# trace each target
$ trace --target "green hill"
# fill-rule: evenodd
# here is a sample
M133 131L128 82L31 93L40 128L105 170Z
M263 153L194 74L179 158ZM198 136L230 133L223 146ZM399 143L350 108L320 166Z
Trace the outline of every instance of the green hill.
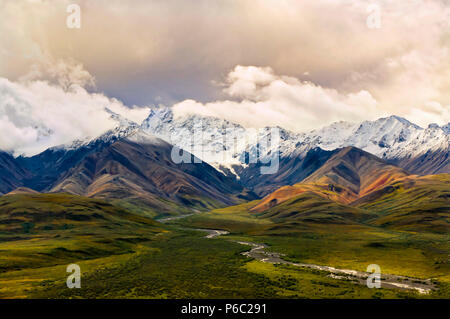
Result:
M362 198L352 204L353 206L365 209L375 213L376 217L369 223L378 226L393 228L401 230L424 231L430 231L439 232L445 234L450 232L450 174L441 174L421 177L414 176L401 179L394 182L380 190Z
M0 197L0 270L8 270L40 267L72 262L80 260L131 252L136 243L150 240L157 234L165 231L162 225L148 218L134 214L100 200L65 194L19 194Z

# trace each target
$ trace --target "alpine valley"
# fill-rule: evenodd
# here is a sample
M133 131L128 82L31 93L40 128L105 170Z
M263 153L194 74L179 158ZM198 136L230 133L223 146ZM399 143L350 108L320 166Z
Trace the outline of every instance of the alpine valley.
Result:
M397 115L359 123L337 122L317 130L298 133L277 126L280 142L261 150L258 140L269 137L273 128L268 127L258 130L258 138L253 141L248 139L252 129L218 118L195 115L176 115L171 108L156 107L142 123L134 123L109 110L116 127L97 137L74 141L70 144L53 147L33 156L14 156L6 150L0 152L0 298L357 298L450 298L450 147L449 126L428 125L425 129ZM66 266L74 263L81 267L83 289L66 289ZM368 265L380 265L383 283L379 290L366 287ZM274 154L279 157L278 170L273 174L261 174L261 169ZM180 148L191 161L177 164L173 159L174 147ZM258 154L260 161L254 163L248 160L250 154Z

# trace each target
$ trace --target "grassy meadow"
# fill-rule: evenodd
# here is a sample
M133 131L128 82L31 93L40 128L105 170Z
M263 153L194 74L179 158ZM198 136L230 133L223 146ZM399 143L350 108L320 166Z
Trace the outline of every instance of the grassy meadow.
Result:
M20 194L0 197L0 298L450 298L449 260L450 240L448 233L427 231L417 232L380 226L373 222L374 214L362 208L355 208L348 213L340 205L341 213L334 217L320 209L314 210L303 216L297 211L306 203L311 204L315 197L290 200L268 212L255 213L250 210L258 201L196 214L182 219L175 219L166 224L159 223L148 217L153 213L143 214L99 200L63 194ZM286 265L275 265L254 260L242 255L250 247L238 244L236 239L267 244L270 250L284 254L286 260L365 271L368 264L379 264L382 272L419 278L432 278L440 288L428 295L397 289L372 289L343 280L332 278L325 272ZM74 262L81 267L81 289L68 289L66 267ZM205 238L206 234L192 228L225 229L231 233L212 239ZM351 218L360 211L364 213L362 217Z
M132 252L80 261L76 257L70 261L79 264L82 272L81 289L67 289L66 284L66 264L42 267L38 265L21 270L3 272L0 276L0 298L6 298L419 298L419 294L386 289L371 289L345 281L330 278L327 273L313 270L295 268L290 266L268 264L249 259L241 254L247 247L221 238L213 239L206 239L203 232L183 231L174 229L170 232L162 234L155 240L136 244Z
M256 214L249 210L258 202L253 202L242 205L220 209L175 221L178 225L188 225L200 228L207 228L228 230L230 234L222 238L268 244L269 250L284 254L283 259L298 262L330 266L338 268L366 271L367 266L371 264L378 264L381 268L382 273L407 276L422 279L430 278L439 285L440 289L432 294L434 297L450 298L450 262L449 258L450 246L450 233L407 231L372 225L373 216L370 212L365 219L367 223L342 219L330 219L327 213L318 211L312 214L310 210L302 216L289 215L288 211L278 207L271 212L272 218L266 218L268 213ZM280 218L276 212L280 211L289 216ZM288 209L295 210L291 205Z

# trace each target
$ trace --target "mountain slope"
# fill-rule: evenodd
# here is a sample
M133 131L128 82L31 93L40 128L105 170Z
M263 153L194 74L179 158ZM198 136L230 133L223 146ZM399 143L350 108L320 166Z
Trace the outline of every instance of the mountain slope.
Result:
M307 152L306 156L302 157L298 156L294 157L288 157L280 158L279 167L278 171L273 174L269 174L265 175L260 173L261 167L267 165L259 163L242 166L238 165L230 167L219 166L219 170L223 171L228 176L238 175L241 183L255 192L258 196L264 196L285 185L291 185L303 180L323 165L336 151L326 151L319 148L314 148ZM233 169L234 174L228 170Z
M352 203L352 207L358 207L375 213L377 217L370 222L374 225L393 228L401 230L413 230L417 231L430 230L447 234L450 230L450 174L435 175L419 177L415 176L408 176L397 180L382 188L363 197Z
M88 155L99 151L117 141L135 132L138 128L137 124L122 118L114 113L110 116L120 124L115 128L106 132L100 136L93 139L89 138L83 140L79 140L67 145L63 145L51 148L41 153L31 157L18 157L17 162L28 169L32 174L23 180L23 185L38 191L49 191L60 176L76 165Z
M8 193L12 190L17 188L23 185L23 180L30 177L31 173L27 169L20 165L16 159L9 154L5 152L0 151L0 194Z
M174 208L172 202L188 207L202 209L236 203L238 199L234 196L242 192L243 188L232 179L224 176L206 163L190 164L175 164L171 158L172 146L164 141L141 132L116 142L100 151L87 156L76 166L61 177L51 191L56 192L64 192L91 197L123 200L129 202L139 202L169 214Z
M347 147L335 154L321 167L300 183L290 186L284 186L264 198L251 208L250 212L261 218L268 218L276 222L329 223L337 224L344 223L361 223L399 230L441 233L448 233L450 229L450 188L450 174L431 175L427 176L410 175L400 168L394 166L364 151L351 147Z
M417 174L424 175L446 173L450 173L450 137L448 131L445 127L440 127L436 125L430 125L427 129L419 131L410 139L400 144L396 152L391 151L385 157L395 164L404 168L410 172Z
M2 170L3 180L0 184L0 193L6 193L22 186L42 192L50 191L60 183L69 170L73 169L87 157L101 151L116 142L141 130L189 151L196 156L217 169L230 179L253 191L259 196L266 196L282 186L299 183L313 173L333 155L336 149L349 146L356 146L386 160L393 165L405 168L408 172L418 174L432 174L450 171L448 126L431 125L425 130L402 118L395 116L354 124L346 122L338 122L317 130L305 133L294 133L277 127L280 137L279 144L261 150L259 141L270 136L272 128L264 128L253 135L256 139L249 137L254 131L222 119L193 115L178 117L168 108L155 108L141 125L127 120L111 112L111 118L118 123L117 127L96 138L76 141L71 144L55 147L30 158L20 157L15 160L3 154L0 157L6 170ZM279 168L275 174L267 175L261 174L261 167L269 165L261 163L275 154L279 154ZM248 163L249 154L259 155L259 163ZM192 173L199 179L203 173L193 169ZM212 183L219 189L220 178ZM98 181L98 183L106 182L106 178ZM357 191L349 189L353 194ZM251 193L249 198L255 198Z
M399 166L410 172L414 172L416 174L424 175L428 175L444 173L450 173L450 150L445 150L444 148L441 150L434 150L436 151L429 150L422 154L415 157L410 157L408 156L404 158L395 159L390 162Z
M353 198L362 196L378 188L392 180L408 175L407 172L395 166L391 165L375 156L362 150L352 147L346 147L332 157L320 168L307 178L302 181L304 183L328 184L343 187L348 190Z
M290 186L285 186L268 195L256 206L252 210L256 212L262 212L293 198L303 193L313 193L325 199L344 204L348 204L360 197L377 189L397 178L403 177L408 175L404 170L389 164L373 155L353 147L347 147L335 153L319 168L300 183Z

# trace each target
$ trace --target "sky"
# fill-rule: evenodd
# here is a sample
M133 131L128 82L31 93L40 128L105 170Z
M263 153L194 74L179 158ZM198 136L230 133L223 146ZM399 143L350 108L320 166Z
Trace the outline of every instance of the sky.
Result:
M176 115L196 113L221 117L248 126L278 125L296 131L305 131L343 120L355 122L397 114L423 127L431 123L446 124L450 119L450 1L444 0L304 0L69 0L0 0L0 149L20 154L34 154L48 147L69 142L74 139L98 135L114 125L105 106L130 119L139 122L148 114L148 108L158 104L173 107ZM80 8L80 28L69 28L66 23L72 12L67 11L68 5L76 3Z

